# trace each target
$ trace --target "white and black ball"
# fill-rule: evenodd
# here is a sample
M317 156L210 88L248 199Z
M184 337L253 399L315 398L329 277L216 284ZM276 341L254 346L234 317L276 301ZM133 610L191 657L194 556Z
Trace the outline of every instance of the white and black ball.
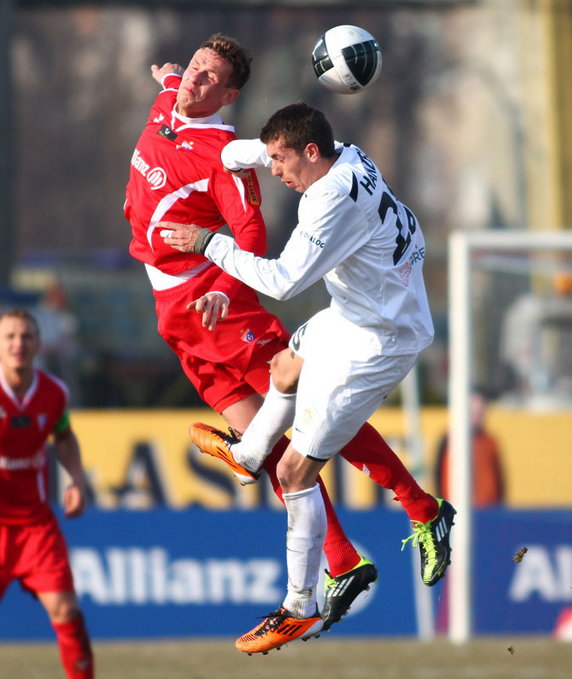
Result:
M369 32L362 28L350 25L339 25L328 30L319 38L312 52L312 66L315 74L321 84L331 91L342 94L355 94L371 86L377 79L380 74L382 65L382 56L379 44L375 38Z

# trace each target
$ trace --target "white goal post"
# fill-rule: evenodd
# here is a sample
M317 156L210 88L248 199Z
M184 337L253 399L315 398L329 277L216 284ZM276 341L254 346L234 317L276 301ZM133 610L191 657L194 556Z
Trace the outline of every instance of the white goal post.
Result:
M474 256L477 251L489 251L493 253L529 253L550 251L565 252L569 257L572 250L572 232L534 231L504 231L454 232L450 235L448 251L449 374L448 390L450 423L451 469L451 500L458 512L452 534L452 563L448 572L449 588L449 636L451 641L461 643L467 641L472 635L472 589L471 556L472 534L470 440L470 393L473 382L472 370L474 329L472 325L472 312L473 302L471 272Z

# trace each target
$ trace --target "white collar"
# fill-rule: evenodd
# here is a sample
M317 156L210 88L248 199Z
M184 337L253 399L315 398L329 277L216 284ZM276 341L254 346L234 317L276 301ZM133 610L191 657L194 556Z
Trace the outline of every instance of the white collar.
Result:
M209 116L197 118L193 118L184 116L178 113L174 107L173 112L174 117L181 121L183 123L187 125L195 125L199 124L212 125L219 125L223 124L223 122L219 112L214 113Z

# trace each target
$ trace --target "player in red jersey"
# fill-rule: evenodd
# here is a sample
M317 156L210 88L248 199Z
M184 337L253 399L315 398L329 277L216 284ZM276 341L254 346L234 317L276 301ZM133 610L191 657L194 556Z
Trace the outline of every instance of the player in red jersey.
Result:
M202 399L223 417L233 431L240 436L257 412L269 387L269 360L288 345L289 334L278 318L261 307L256 293L199 255L185 253L164 242L167 235L157 226L160 221L193 223L217 232L226 222L240 248L262 255L267 247L266 230L260 210L259 186L253 170L241 176L225 171L220 160L221 149L235 137L233 128L223 123L219 110L235 101L250 74L250 56L234 39L215 34L196 51L186 69L171 63L151 67L153 77L162 85L133 154L124 212L132 227L131 255L144 263L153 289L159 332L178 356L184 371ZM418 485L374 428L366 424L340 454L379 484L393 490L413 522L432 521L438 513L438 503ZM340 619L356 597L378 576L374 565L362 558L348 541L322 485L328 520L324 550L335 587L328 587L325 609L332 611L326 626ZM276 493L282 495L276 476L276 464L289 442L284 436L264 463Z
M33 361L40 347L39 329L35 318L24 309L13 309L0 314L0 599L13 580L19 580L22 587L33 594L45 607L57 637L62 665L69 679L93 679L94 663L89 636L76 598L65 539L47 501L47 454L45 444L49 436L53 436L57 459L69 474L71 481L64 494L64 509L67 517L77 517L83 513L86 503L85 483L78 441L71 427L67 408L68 394L66 386L54 377L33 367Z

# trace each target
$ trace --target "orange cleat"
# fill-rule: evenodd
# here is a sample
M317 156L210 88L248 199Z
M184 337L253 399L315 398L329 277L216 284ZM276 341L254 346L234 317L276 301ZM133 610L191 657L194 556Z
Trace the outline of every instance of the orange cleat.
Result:
M294 618L291 613L283 607L269 614L262 623L238 639L234 644L237 649L250 655L257 653L267 654L271 649L278 649L282 646L298 639L307 640L312 637L319 636L323 626L323 622L316 610L316 616L302 619Z
M203 423L194 423L189 428L189 434L192 442L204 453L221 460L228 465L242 485L247 485L256 482L259 476L259 472L252 472L238 463L234 458L230 448L233 443L238 443L239 439L233 436L228 435L215 428Z

